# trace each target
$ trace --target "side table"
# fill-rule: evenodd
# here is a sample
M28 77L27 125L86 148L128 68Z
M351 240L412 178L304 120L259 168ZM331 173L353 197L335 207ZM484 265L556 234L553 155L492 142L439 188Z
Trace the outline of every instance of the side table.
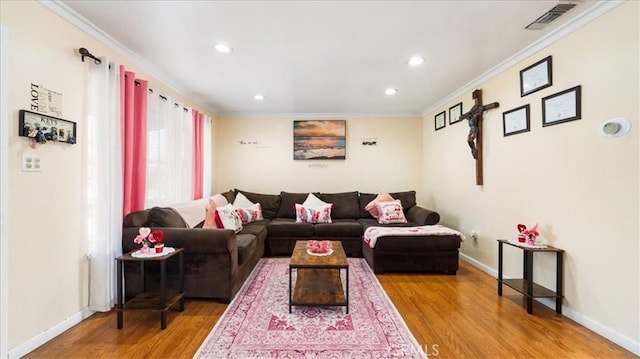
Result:
M505 284L520 293L524 294L527 298L527 311L530 315L533 310L533 298L544 297L556 299L556 312L562 315L562 306L563 292L562 288L563 268L563 258L564 250L550 246L542 248L527 246L518 242L501 239L498 239L498 295L502 297L502 285ZM556 288L555 292L540 285L534 282L533 277L533 255L537 252L547 252L556 253ZM523 250L523 278L519 279L503 279L503 245L506 244Z
M176 303L179 303L179 311L184 311L184 271L183 248L174 248L174 251L160 255L144 257L135 257L131 255L139 251L133 251L116 258L117 264L117 329L123 328L123 312L126 310L147 310L160 311L161 317L161 329L165 329L167 325L167 310ZM140 263L142 281L143 285L142 292L129 300L125 303L123 291L123 273L124 263L128 261ZM177 255L179 262L179 287L178 292L174 292L168 293L166 286L166 261ZM160 262L160 292L146 292L145 262ZM170 247L165 247L163 251L168 252Z

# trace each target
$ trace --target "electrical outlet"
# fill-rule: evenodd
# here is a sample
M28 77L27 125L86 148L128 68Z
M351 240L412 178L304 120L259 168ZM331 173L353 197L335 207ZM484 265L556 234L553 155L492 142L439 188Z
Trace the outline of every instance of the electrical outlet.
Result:
M22 156L22 171L27 172L40 172L42 169L42 164L40 156L36 154L32 153L24 153Z
M477 234L475 230L472 230L470 233L470 237L472 241L472 243L474 247L478 247L478 238Z

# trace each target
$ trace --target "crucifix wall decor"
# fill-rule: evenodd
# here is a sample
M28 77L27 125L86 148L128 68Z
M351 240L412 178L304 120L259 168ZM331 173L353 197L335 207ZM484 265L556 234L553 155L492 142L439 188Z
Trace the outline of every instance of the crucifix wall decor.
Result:
M482 120L484 111L499 107L499 102L494 102L487 105L482 105L482 91L479 89L475 89L472 94L472 98L474 99L474 106L466 113L460 116L460 119L465 119L469 121L470 130L467 138L467 142L471 150L472 155L476 162L476 185L483 185L482 144Z

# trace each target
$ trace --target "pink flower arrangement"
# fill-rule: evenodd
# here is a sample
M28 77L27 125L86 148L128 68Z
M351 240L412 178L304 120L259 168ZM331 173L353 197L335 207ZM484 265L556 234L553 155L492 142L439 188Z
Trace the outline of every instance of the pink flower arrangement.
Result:
M536 240L536 239L539 235L539 233L537 229L538 225L539 224L535 223L530 227L532 228L528 228L523 224L519 224L518 223L517 228L520 234L518 238L520 242L525 242L525 239L526 240L528 244L534 244Z
M134 239L134 243L138 244L142 244L144 248L144 246L148 247L152 247L156 244L163 244L164 234L163 232L158 230L152 232L150 228L143 227L139 229L139 233Z
M307 248L310 252L315 253L325 253L329 252L332 248L332 244L331 241L326 240L322 241L311 240L307 242Z

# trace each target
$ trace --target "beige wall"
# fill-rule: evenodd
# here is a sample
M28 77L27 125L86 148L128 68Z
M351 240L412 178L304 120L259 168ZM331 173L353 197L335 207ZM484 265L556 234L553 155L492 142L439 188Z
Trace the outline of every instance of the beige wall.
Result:
M346 159L329 161L307 161L293 160L293 118L223 118L217 120L216 129L218 149L215 154L217 170L214 176L217 180L215 190L222 191L235 188L265 193L320 191L327 192L336 192L357 190L363 192L376 192L382 189L393 191L416 189L421 186L422 158L422 120L418 118L412 119L374 119L352 118L346 120L347 128ZM377 139L377 146L362 146L362 140L372 138ZM249 143L240 145L240 140Z
M83 237L82 189L83 153L83 130L84 92L88 66L73 51L79 47L85 47L98 56L107 56L137 73L138 77L148 79L152 87L191 106L185 99L139 69L129 65L127 60L34 1L1 1L1 23L8 30L10 48L8 117L10 134L8 151L9 221L9 228L8 343L9 350L24 343L81 312L88 304L87 238ZM31 150L27 139L18 136L18 110L29 109L30 83L36 83L63 94L63 118L77 122L78 144L48 143ZM21 157L24 152L33 152L41 157L43 164L42 173L21 172Z
M441 212L442 222L466 232L477 231L480 243L475 248L469 240L463 244L462 252L485 266L497 269L497 238L514 238L517 223L539 222L542 239L566 251L564 276L565 306L584 322L606 327L637 347L640 333L638 328L640 293L639 260L639 104L639 3L631 0L479 86L483 90L484 104L499 101L501 107L484 113L484 186L475 186L475 166L465 139L469 129L466 120L434 132L433 119L435 114L463 100L465 113L473 106L471 92L424 116L424 192L431 194L429 205ZM582 120L542 128L541 123L541 98L577 85L582 85ZM521 98L519 90L519 70L549 55L553 55L553 86ZM531 131L503 138L502 112L525 105L531 104ZM623 116L632 122L631 133L614 139L600 137L596 129L602 121ZM548 287L554 287L555 262L553 256L536 255L535 279ZM506 275L521 278L521 254L516 250L505 251Z

